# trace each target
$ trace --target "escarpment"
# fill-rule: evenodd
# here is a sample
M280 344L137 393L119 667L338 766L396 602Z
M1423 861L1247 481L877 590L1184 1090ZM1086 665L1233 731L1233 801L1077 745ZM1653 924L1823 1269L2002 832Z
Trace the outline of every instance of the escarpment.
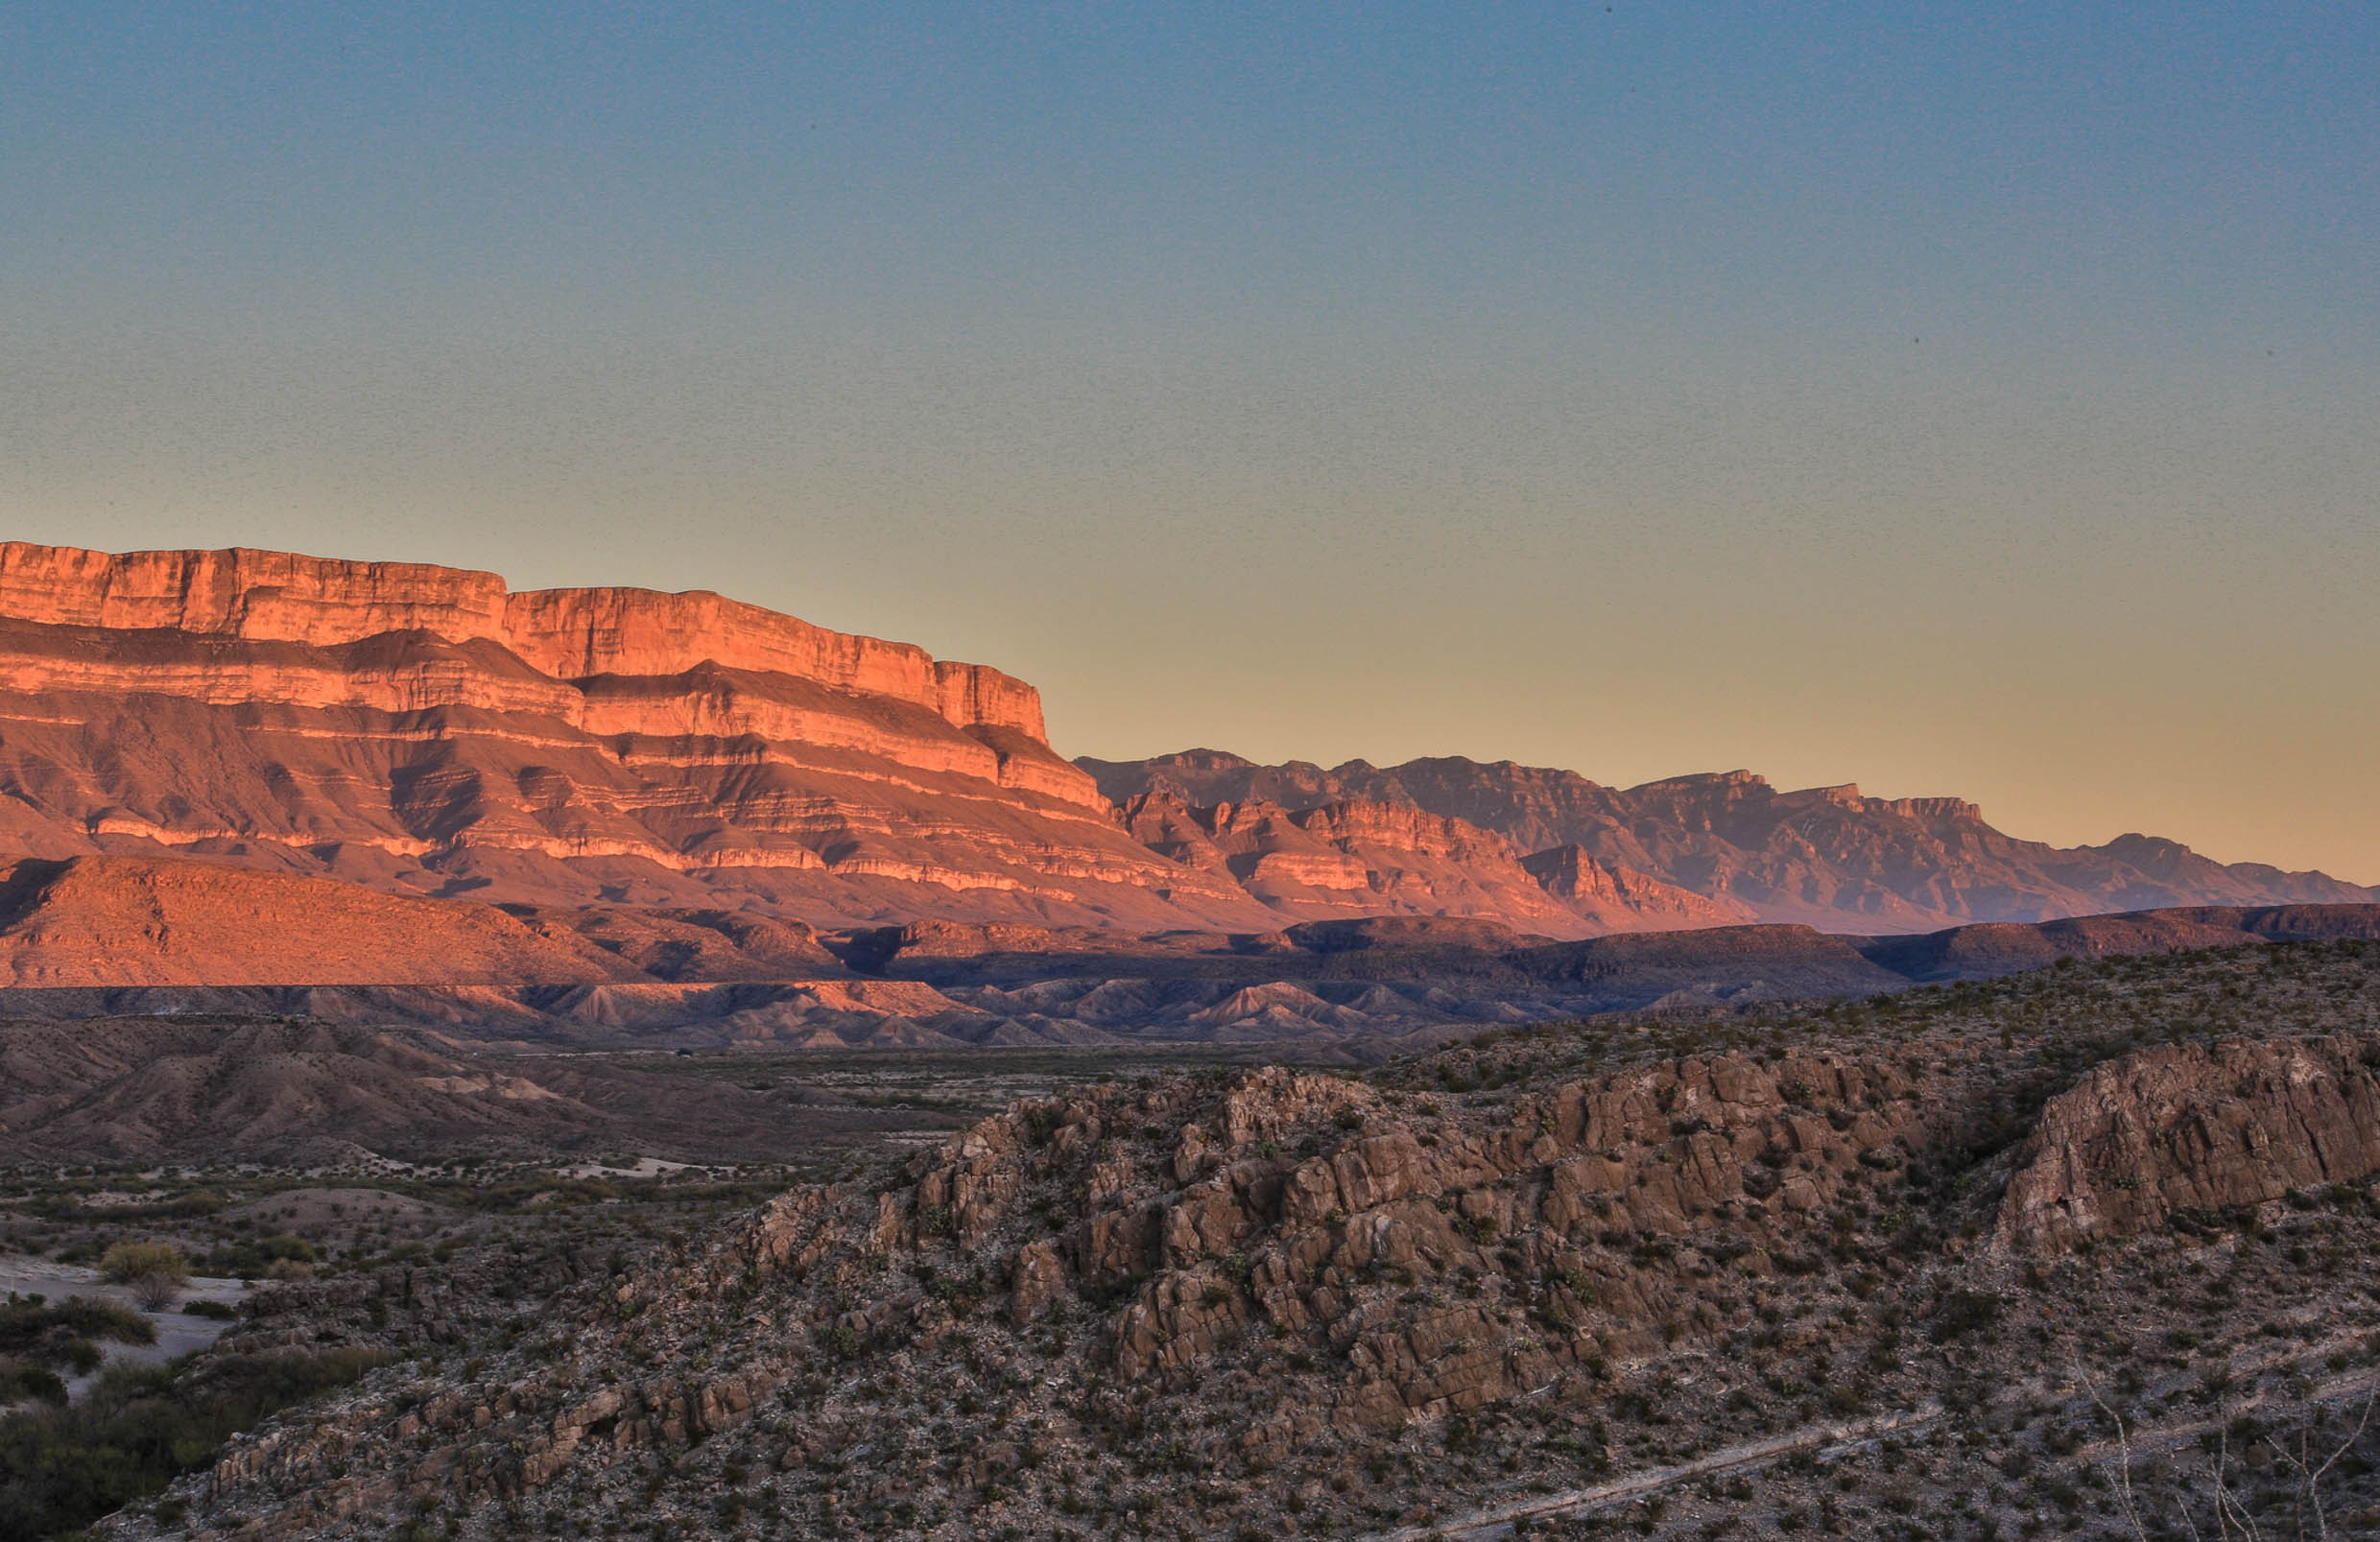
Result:
M1878 934L2148 907L2364 904L2372 892L2316 874L2212 863L2173 842L2139 836L2066 851L2004 837L1961 799L1881 799L1845 786L1781 793L1749 771L1676 778L1615 791L1568 771L1459 760L1264 767L1208 750L1134 763L1067 762L1048 744L1038 692L996 668L936 659L915 646L831 630L719 594L616 587L513 591L488 572L243 550L114 553L0 543L0 846L18 856L191 855L411 892L513 903L743 909L828 927L950 922L1263 935L1294 922L1391 915L1475 918L1552 940L1770 921Z
M1006 728L1046 746L1038 696L1030 686L984 666L936 661L914 646L836 632L711 593L587 588L512 593L497 575L415 563L357 562L246 549L115 554L0 542L0 614L36 624L76 626L103 631L158 631L330 648L393 634L421 633L452 643L493 642L542 675L568 681L600 676L671 676L706 663L729 670L784 675L834 688L930 708L960 728ZM1086 777L1064 778L1078 792Z
M1229 928L1267 915L1228 878L1180 870L1124 832L1089 778L1050 750L1034 688L988 667L937 661L916 647L839 633L715 595L589 588L511 593L495 576L416 564L346 562L251 550L107 554L11 543L0 547L0 830L19 850L50 858L102 852L204 856L395 890L524 903L732 904L831 924L919 916Z

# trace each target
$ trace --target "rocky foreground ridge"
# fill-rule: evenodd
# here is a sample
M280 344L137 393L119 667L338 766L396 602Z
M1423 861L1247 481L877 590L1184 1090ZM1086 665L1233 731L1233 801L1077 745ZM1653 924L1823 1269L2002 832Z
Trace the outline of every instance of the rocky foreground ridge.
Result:
M910 645L843 634L714 594L600 588L513 592L490 573L245 550L124 553L0 543L0 849L38 858L194 856L406 893L513 904L737 910L830 928L920 920L1261 935L1288 924L1389 914L1470 916L1548 939L1773 921L1877 933L2164 906L2370 902L2373 892L2322 876L2210 861L2145 836L2067 851L2007 838L1956 799L1879 800L1844 787L1782 794L1745 772L1609 790L1566 771L1451 759L1392 767L1264 767L1205 750L1137 763L1066 762L1047 744L1037 692L994 668L936 660Z
M1960 1485L1959 1513L2011 1525L2059 1507L2070 1535L2087 1500L2073 1474L2029 1488L2024 1474L2070 1456L2093 1415L2082 1376L2100 1375L2144 1417L2182 1417L2216 1395L2160 1391L2156 1344L2227 1357L2196 1385L2245 1395L2282 1340L2351 1382L2376 1316L2355 1288L2380 1229L2380 998L2367 943L2059 971L1656 1048L1574 1032L1483 1040L1366 1082L1277 1069L1178 1077L1019 1103L877 1181L795 1190L679 1259L608 1272L589 1259L501 1357L432 1377L389 1373L359 1398L245 1438L184 1493L175 1534L250 1537L374 1535L407 1513L466 1537L634 1520L702 1535L1078 1536L1117 1527L1163 1535L1329 1534L1417 1524L1711 1451L1859 1418L1942 1435L1952 1467L1931 1497L1884 1500L1902 1515ZM328 1303L353 1332L434 1344L440 1293L393 1269ZM2192 1032L2179 1013L2244 1000L2252 1013L2318 1007L2336 1031L2306 1036ZM1639 1511L1645 1535L1779 1512L1714 1483L1678 1513ZM266 1298L254 1310L267 1326L298 1304Z

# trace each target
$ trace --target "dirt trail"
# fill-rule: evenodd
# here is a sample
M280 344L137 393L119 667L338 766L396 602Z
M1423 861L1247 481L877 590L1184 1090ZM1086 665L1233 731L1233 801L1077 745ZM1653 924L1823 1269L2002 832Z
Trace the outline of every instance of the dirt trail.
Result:
M1643 1496L1692 1480L1762 1466L1803 1451L1846 1448L1892 1433L1930 1426L1942 1416L1941 1407L1929 1403L1918 1408L1838 1424L1813 1426L1725 1448L1685 1463L1647 1470L1589 1486L1531 1497L1477 1510L1465 1516L1370 1534L1359 1542L1430 1542L1490 1538L1509 1534L1515 1521L1552 1516Z
M1473 1542L1510 1535L1514 1522L1555 1516L1642 1497L1695 1480L1760 1467L1810 1450L1829 1456L1890 1434L1930 1427L1943 1417L1940 1406L1929 1403L1919 1408L1844 1423L1810 1426L1719 1450L1689 1462L1646 1470L1597 1484L1492 1505L1455 1518L1367 1534L1357 1542ZM2380 1371L2367 1370L2331 1378L2316 1388L2304 1401L2309 1404L2333 1403L2380 1390ZM2174 1446L2215 1428L2214 1422L2204 1420L2131 1431L2132 1455ZM2355 1341L2354 1336L2339 1336L2305 1348L2247 1359L2235 1365L2234 1371L2252 1375L2292 1360ZM2112 1437L2084 1446L2080 1453L2085 1459L2112 1459L2121 1453ZM2064 1399L2088 1398L2087 1387L2076 1380L2056 1387L2052 1395ZM2267 1402L2253 1395L2227 1409L2233 1414ZM2025 1388L2036 1395L2052 1389L2035 1385Z

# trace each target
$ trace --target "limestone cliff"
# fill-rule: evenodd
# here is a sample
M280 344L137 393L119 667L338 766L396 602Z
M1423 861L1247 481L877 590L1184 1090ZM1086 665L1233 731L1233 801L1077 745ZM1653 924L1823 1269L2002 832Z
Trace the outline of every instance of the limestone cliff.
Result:
M1193 809L1159 792L1130 799L1124 806L1125 824L1153 850L1197 871L1225 874L1277 913L1305 920L1377 914L1424 914L1483 917L1530 934L1567 938L1634 926L1640 919L1627 903L1578 906L1547 890L1505 838L1459 819L1432 815L1408 805L1349 799L1294 811L1261 797Z
M1050 750L1034 688L986 666L937 661L916 647L839 633L712 594L597 588L511 593L495 575L416 564L350 562L258 551L104 553L9 543L0 552L0 839L19 853L60 858L101 852L194 855L357 881L385 890L530 903L740 904L827 924L925 917L1223 927L1273 924L1229 876L1181 871L1124 832L1090 778Z

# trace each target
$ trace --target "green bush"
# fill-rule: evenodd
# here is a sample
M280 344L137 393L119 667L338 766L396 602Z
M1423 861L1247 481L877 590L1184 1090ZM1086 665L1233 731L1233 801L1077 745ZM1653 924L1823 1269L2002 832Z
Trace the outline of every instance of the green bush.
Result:
M144 1316L109 1302L76 1296L55 1305L41 1298L12 1299L0 1306L0 1356L38 1365L69 1367L79 1373L97 1367L102 1356L93 1340L140 1344L155 1342L155 1328Z
M214 1276L252 1279L264 1276L275 1262L310 1264L317 1260L316 1249L309 1243L294 1235L282 1234L259 1240L246 1240L214 1248L202 1263L204 1271Z
M68 1407L16 1412L0 1418L0 1537L35 1539L66 1533L165 1486L174 1477L206 1463L227 1436L280 1410L354 1380L392 1358L383 1351L348 1348L321 1352L230 1356L178 1369L119 1364L107 1369L82 1401Z
M178 1285L188 1282L188 1268L180 1252L169 1244L150 1242L119 1242L108 1247L99 1260L98 1267L102 1276L113 1283L131 1284L154 1278L169 1280Z
M62 1405L67 1401L67 1391L63 1382L52 1368L16 1360L0 1360L0 1403L38 1400Z

